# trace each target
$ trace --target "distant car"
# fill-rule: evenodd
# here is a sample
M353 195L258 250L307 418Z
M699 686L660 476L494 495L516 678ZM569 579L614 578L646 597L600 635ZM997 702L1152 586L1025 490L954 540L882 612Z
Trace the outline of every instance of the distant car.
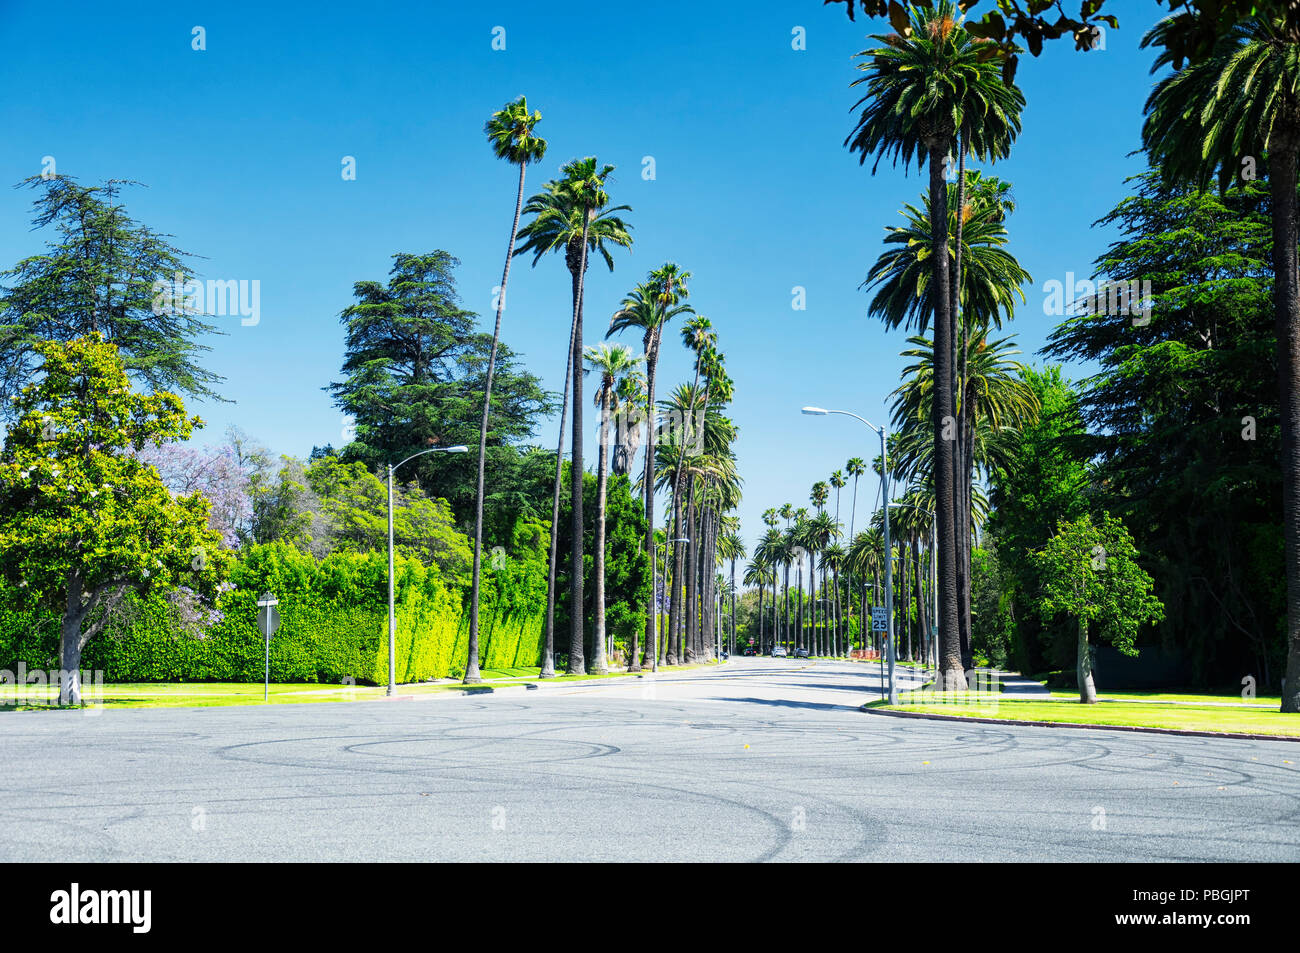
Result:
M743 656L750 657L758 655L757 649L752 646L749 646L743 649Z
M800 647L795 650L793 657L796 658L810 658L810 651L806 648Z
M783 646L777 646L772 649L771 656L774 657L787 657L788 654L786 650Z

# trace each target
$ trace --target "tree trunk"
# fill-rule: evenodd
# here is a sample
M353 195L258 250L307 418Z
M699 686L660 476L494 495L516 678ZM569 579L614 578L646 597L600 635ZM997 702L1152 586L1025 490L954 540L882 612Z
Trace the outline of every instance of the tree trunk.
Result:
M680 544L667 542L668 552L672 552L671 583L671 591L669 595L669 611L665 660L667 665L678 665L677 633L682 610L680 587L681 579L682 553ZM668 540L681 538L681 510L680 501L674 498L670 501L673 511Z
M605 674L608 670L606 655L605 584L605 521L609 456L608 447L611 386L606 382L602 382L601 405L601 422L598 451L597 521L595 529L595 550L593 555L594 601L594 635L593 648L595 655L591 669L593 674Z
M934 392L932 404L933 445L939 551L940 612L943 647L941 655L942 687L950 691L966 689L965 670L961 659L957 589L955 523L955 476L954 443L956 420L954 415L953 368L954 330L949 296L936 294L931 296L934 306ZM947 143L934 142L929 149L929 184L931 200L932 248L947 248L947 195L942 166L947 150ZM932 287L940 289L950 287L948 254L932 254Z
M473 557L471 603L467 659L464 683L476 683L481 681L478 658L482 536L486 444L490 412L491 393L510 266L520 219L525 180L526 163L520 162L516 206L509 240L496 312L494 331L488 366L481 423L477 475L475 533Z
M554 677L554 614L556 595L557 558L558 554L560 497L562 481L563 446L565 434L572 367L571 362L566 355L565 373L554 484L549 561L548 592L545 634L545 643L540 678ZM569 354L571 354L574 330L571 325Z
M1283 530L1286 572L1287 610L1286 618L1287 646L1286 672L1281 704L1281 712L1300 713L1300 498L1300 316L1300 278L1297 260L1297 163L1300 159L1300 132L1295 121L1289 123L1288 137L1274 144L1269 173L1272 213L1276 339L1281 417L1283 477Z
M658 350L657 332L653 329L648 329L645 336L647 379L647 392L645 449L646 457L644 466L643 487L646 522L645 546L650 566L651 592L646 619L645 640L649 659L657 658L656 640L658 607L657 555L654 537L654 455L656 442L654 400ZM628 672L637 672L641 671L641 661L634 634L629 660Z
M572 424L571 491L572 511L571 515L570 648L567 670L571 675L585 673L584 653L585 633L584 566L583 457L583 405L582 382L583 339L582 312L589 226L591 216L589 212L584 219L580 265L575 284L574 333L572 352L573 417Z
M1090 704L1095 704L1097 699L1088 641L1088 624L1086 619L1080 618L1078 624L1077 657L1077 666L1076 671L1081 703Z
M685 661L690 665L698 660L697 640L698 624L696 600L697 563L698 537L695 531L695 523L694 480L692 479L687 491L686 520L687 529L685 537L691 541L686 543L689 568L684 578L685 588Z
M66 603L61 623L59 688L59 705L82 705L82 689L80 671L81 655L85 642L82 632L82 624L87 613L81 601L81 577L74 572L68 583Z

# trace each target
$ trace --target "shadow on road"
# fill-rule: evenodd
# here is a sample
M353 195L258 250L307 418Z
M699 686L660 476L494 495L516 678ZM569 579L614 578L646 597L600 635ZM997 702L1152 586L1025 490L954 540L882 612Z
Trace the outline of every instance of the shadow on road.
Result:
M852 705L773 699L769 699L750 697L745 698L733 697L717 697L716 701L732 702L790 708L798 708L814 710L837 711L855 711L859 710L859 705Z

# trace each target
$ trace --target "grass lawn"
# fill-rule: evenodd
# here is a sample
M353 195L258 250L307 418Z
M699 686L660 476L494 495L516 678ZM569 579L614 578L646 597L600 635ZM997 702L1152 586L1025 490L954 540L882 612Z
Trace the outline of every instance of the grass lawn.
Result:
M1126 701L1160 703L1212 703L1248 707L1253 706L1276 709L1280 707L1281 697L1276 695L1260 695L1250 699L1243 699L1239 693L1136 691L1104 692L1098 691L1098 701ZM1078 691L1051 691L1053 699L1071 700L1078 701Z
M199 707L233 705L263 704L263 684L258 683L104 683L101 695L97 686L86 684L85 696L108 707ZM321 684L317 683L272 683L269 687L269 703L308 703L371 700L385 697L386 686ZM421 696L440 693L483 691L490 688L539 681L540 666L481 670L484 685L464 685L454 679L433 683L398 684L398 696ZM28 699L57 699L57 688L52 686L18 685L0 685L0 711L25 710L48 710L56 706L49 704L31 704ZM546 681L560 683L626 676L625 671L615 670L606 675L560 675ZM699 666L661 666L661 671L676 671Z
M916 697L913 693L905 693L897 707L879 702L870 703L867 707L919 713L1023 721L1165 728L1217 732L1268 734L1287 737L1300 737L1300 714L1284 714L1269 708L1204 704L1202 695L1194 701L1169 700L1159 704L1132 700L1116 700L1094 705L1084 705L1075 700L1017 700L987 694L955 693L951 703L935 703L933 694ZM912 694L916 702L909 704L906 695Z

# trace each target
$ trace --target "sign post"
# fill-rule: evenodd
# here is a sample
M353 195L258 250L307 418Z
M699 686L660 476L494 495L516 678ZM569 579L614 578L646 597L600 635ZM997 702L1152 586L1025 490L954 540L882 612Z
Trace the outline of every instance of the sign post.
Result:
M872 615L872 633L888 633L888 608L883 606L873 606L871 611ZM878 653L880 673L882 697L884 696L885 677L884 672L884 651Z
M257 601L258 611L258 626L264 637L266 651L265 658L264 703L269 701L269 648L272 637L280 625L280 615L278 609L278 600L271 593L267 592L261 595Z

